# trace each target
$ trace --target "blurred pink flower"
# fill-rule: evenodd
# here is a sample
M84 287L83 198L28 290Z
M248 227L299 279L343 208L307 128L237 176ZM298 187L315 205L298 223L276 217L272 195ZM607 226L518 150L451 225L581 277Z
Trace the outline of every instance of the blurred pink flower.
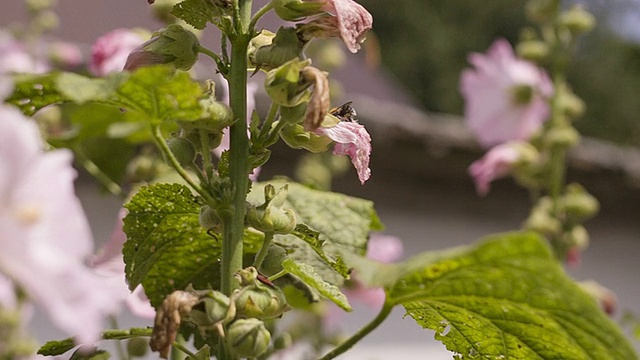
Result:
M16 39L10 34L4 31L0 31L0 61L0 74L13 72L20 73L43 73L50 70L50 66L46 60L39 58L33 54L30 53L25 45Z
M77 338L78 342L91 342L97 340L101 330L103 316L117 311L118 306L111 288L101 278L85 265L84 261L93 249L92 235L81 205L74 192L73 183L76 174L71 165L72 153L66 150L43 152L39 131L35 123L21 114L17 109L1 106L0 111L0 203L0 272L9 278L25 292L28 298L40 304L46 311L56 325Z
M138 32L129 29L120 28L111 31L98 38L92 47L92 52L89 66L91 73L97 76L104 76L110 73L122 71L126 62L128 55L136 48L147 40Z
M320 127L314 131L318 135L325 135L336 143L332 152L336 155L348 155L357 171L360 182L363 184L371 177L371 171L369 167L371 149L371 138L364 126L356 122L342 121L335 126L326 128Z
M126 235L123 230L123 220L126 215L126 209L122 208L118 214L118 218L112 232L110 239L100 251L94 256L89 261L90 266L94 268L96 272L102 275L112 283L114 288L119 288L122 295L121 299L132 314L145 319L153 319L155 316L155 310L151 305L144 292L142 285L138 285L130 294L125 279L125 264L123 259L122 248L126 239Z
M469 168L469 172L475 183L478 194L485 195L489 192L491 182L509 174L516 165L534 161L537 153L536 149L528 143L514 141L495 146L491 149L480 159L472 163Z
M526 140L540 128L549 115L550 108L547 100L553 93L553 85L545 72L530 62L516 58L510 44L505 39L498 39L490 47L486 55L475 53L470 55L469 62L476 68L464 70L461 76L460 90L465 100L465 119L469 128L473 131L481 145L487 148L511 140Z
M59 42L54 42L49 45L49 56L53 62L59 65L64 68L72 68L77 66L81 64L83 59L82 54L79 48L75 45L71 43L58 41Z
M315 37L316 38L340 37L351 52L355 53L360 49L360 45L365 39L366 32L372 28L373 19L370 13L362 6L352 0L329 0L325 1L313 0L315 2L325 2L321 10L329 14L319 16L304 24L298 25L299 35L303 40L308 41Z

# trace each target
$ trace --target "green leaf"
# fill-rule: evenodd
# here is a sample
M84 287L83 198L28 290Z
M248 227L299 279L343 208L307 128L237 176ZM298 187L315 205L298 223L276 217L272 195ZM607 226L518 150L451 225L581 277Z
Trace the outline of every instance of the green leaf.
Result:
M93 349L87 349L87 347L81 347L74 352L68 360L108 360L110 357L110 353L104 350L93 347Z
M61 355L73 349L76 345L73 338L68 338L61 340L55 340L49 341L44 344L40 348L37 352L37 354L45 356L56 356Z
M565 275L546 244L539 236L529 233L509 233L488 238L477 246L428 256L420 256L400 265L382 267L375 271L387 284L388 302L403 305L408 313L419 325L436 331L436 339L442 341L449 350L458 354L461 359L491 358L500 359L636 359L634 352L620 331L600 309L591 297L581 290L577 284ZM375 277L369 269L368 279ZM358 266L358 271L368 271Z
M124 231L128 235L123 249L126 277L130 289L134 289L139 283L143 285L146 293L154 307L160 305L165 296L178 289L183 290L190 284L196 289L219 288L220 276L221 236L209 236L199 222L200 209L204 203L201 198L194 196L186 186L178 184L157 184L143 187L137 193L125 206L129 212L124 221ZM263 235L247 231L244 237L245 253L250 258L259 250Z
M208 22L212 22L214 18L220 15L220 12L211 1L201 0L186 0L174 5L171 14L183 20L188 24L199 30L203 30Z
M141 68L132 73L126 82L121 85L108 102L131 111L139 113L149 121L156 124L167 120L196 120L202 115L203 111L198 101L202 94L202 89L198 83L192 80L187 72L177 71L167 66L152 66Z
M373 226L378 226L379 222L371 201L361 199L337 193L314 190L297 183L279 179L267 182L254 184L251 192L248 197L249 202L257 206L264 202L264 186L270 182L277 190L288 183L289 187L287 199L282 208L291 209L295 212L298 224L303 224L307 227L298 226L293 234L285 235L277 235L273 238L275 243L287 249L290 257L297 262L306 264L314 267L325 281L338 286L343 283L345 277L333 269L331 263L339 271L344 274L346 267L339 259L341 252L364 255L369 234Z
M338 287L328 283L323 280L313 267L303 263L297 263L290 259L286 259L282 264L285 270L301 279L305 283L319 292L323 296L330 300L346 311L353 311L346 296L340 291Z
M206 360L210 359L210 347L207 345L205 345L195 354L193 356L189 356L185 359L190 360Z
M218 262L221 252L221 245L218 240L208 235L198 222L198 215L203 203L201 199L194 197L186 186L177 184L157 184L144 187L125 205L129 212L124 221L124 230L128 238L123 249L128 284L131 290L142 283L146 293L154 307L159 305L165 296L177 289L183 289L191 283L196 288L205 288L209 285L213 286L219 282L219 267Z
M128 77L128 73L116 73L106 78L91 78L73 73L60 73L55 82L58 90L66 99L74 102L80 104L90 101L106 101L114 92Z
M56 83L56 79L59 73L53 73L45 75L20 75L15 78L15 86L13 94L6 99L7 102L16 106L26 115L31 116L44 107L53 104L65 101L65 97L57 90Z

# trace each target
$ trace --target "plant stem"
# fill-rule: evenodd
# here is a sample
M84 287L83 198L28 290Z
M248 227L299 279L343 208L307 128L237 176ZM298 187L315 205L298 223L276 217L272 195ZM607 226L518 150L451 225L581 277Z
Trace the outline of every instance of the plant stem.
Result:
M258 138L262 146L267 147L266 143L265 138L267 138L273 123L276 117L279 107L279 105L272 103L270 107L269 111L260 131Z
M161 132L159 125L152 125L152 133L155 141L159 148L160 148L176 171L192 188L210 204L215 204L214 200L209 193L208 193L198 184L191 178L185 169L181 166L168 146Z
M75 149L75 154L76 158L83 167L95 178L99 181L101 185L105 187L110 193L121 198L125 198L126 196L121 187L115 182L106 174L92 161L83 154L81 150Z
M256 256L253 265L258 270L267 255L269 246L273 238L274 234L273 232L267 232L264 234L264 238L262 246L259 252Z
M253 17L249 25L249 29L253 29L257 23L258 20L267 13L273 8L272 2L269 2L264 6L256 12L256 13Z
M551 150L551 155L550 160L551 168L549 188L549 194L552 200L552 211L554 216L559 217L559 203L565 182L566 162L566 157L567 149L563 146L554 146ZM551 129L557 129L564 126L561 112L562 110L558 104L559 100L557 95L552 99L551 110ZM559 90L564 84L564 77L559 74L554 74L554 87Z
M385 302L385 303L377 316L368 324L362 328L350 337L341 343L331 351L317 360L327 360L332 359L342 354L348 350L356 344L360 340L367 335L381 324L388 316L393 308L393 304Z
M200 45L196 45L196 50L199 52L208 56L212 59L219 65L223 63L222 59L214 52L207 48Z

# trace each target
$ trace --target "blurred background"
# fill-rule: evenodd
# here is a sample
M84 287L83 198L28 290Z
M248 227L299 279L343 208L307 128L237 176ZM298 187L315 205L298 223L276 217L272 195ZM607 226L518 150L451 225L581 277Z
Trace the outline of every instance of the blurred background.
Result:
M483 153L461 124L462 99L458 91L459 73L467 64L469 52L484 52L498 36L515 42L526 23L523 0L420 0L388 1L359 0L374 16L374 29L360 54L347 57L348 63L344 69L332 73L330 78L341 82L342 101L353 100L361 122L370 130L373 139L372 178L364 186L360 185L352 171L335 182L334 190L374 200L387 232L404 240L406 254L472 243L487 234L518 229L529 213L528 194L508 179L496 182L487 198L479 198L465 169ZM598 17L598 27L581 41L568 78L575 91L587 104L586 114L575 124L588 138L570 156L569 181L579 181L602 202L600 215L586 224L592 240L579 265L566 270L577 279L594 279L614 291L618 298L617 321L627 309L640 315L640 181L640 0L593 0L582 3ZM103 33L118 27L157 29L163 25L154 20L145 0L61 0L57 6L61 26L53 35L63 40L79 43L87 55L93 41ZM403 311L397 308L395 315L357 347L353 359L384 359L384 348L392 347L396 359L401 348L410 351L400 357L407 359L447 359L451 358L433 338L433 332L419 331L410 319L402 319ZM101 194L89 176L82 175L77 187L91 220L97 241L102 242L108 238L121 205L117 199ZM260 179L267 179L276 174L294 175L295 165L302 153L277 146ZM0 26L4 27L25 21L27 17L22 0L1 0ZM352 332L374 315L374 311L364 308L343 318L345 331ZM38 321L34 326L41 340L49 339L57 334L48 324ZM206 29L203 43L214 50L218 35L215 29ZM124 316L122 325L145 326L149 324ZM267 17L260 25L275 31L276 19ZM213 63L205 61L213 72Z

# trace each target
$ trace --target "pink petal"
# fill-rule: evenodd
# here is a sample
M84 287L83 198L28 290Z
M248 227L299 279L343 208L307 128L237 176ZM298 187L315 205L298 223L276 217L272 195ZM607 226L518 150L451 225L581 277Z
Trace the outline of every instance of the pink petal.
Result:
M336 143L333 152L336 155L348 155L357 171L360 182L363 184L370 178L371 172L369 166L371 150L371 138L364 126L356 122L348 122L342 121L335 126L328 128L319 128L314 132L319 135L324 135L328 137Z
M349 50L355 54L360 48L360 44L364 39L366 32L372 28L373 19L371 14L363 7L359 4L351 0L329 0L323 7L324 11L334 14L337 18L337 25L340 31L341 37Z

